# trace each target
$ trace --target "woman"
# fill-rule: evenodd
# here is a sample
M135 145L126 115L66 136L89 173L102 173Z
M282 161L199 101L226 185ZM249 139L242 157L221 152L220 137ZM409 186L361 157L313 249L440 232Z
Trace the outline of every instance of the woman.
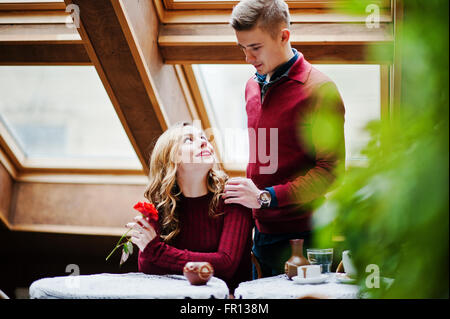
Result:
M190 261L208 261L214 268L214 275L225 280L232 294L239 282L251 280L251 261L250 256L252 219L251 210L240 205L225 205L221 197L227 176L219 167L215 157L213 148L202 131L188 123L181 123L171 128L162 134L154 147L150 162L149 184L144 196L158 208L159 220L155 230L142 216L135 216L135 222L126 225L131 229L131 241L139 247L139 271L150 274L166 274L170 273L181 274L185 264Z

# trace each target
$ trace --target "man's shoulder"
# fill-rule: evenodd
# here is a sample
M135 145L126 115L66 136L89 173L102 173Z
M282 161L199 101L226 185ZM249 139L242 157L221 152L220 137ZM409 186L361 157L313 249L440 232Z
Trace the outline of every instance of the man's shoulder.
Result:
M308 79L307 83L311 85L321 86L326 83L334 83L332 79L324 73L319 70L313 66L312 66L309 78Z
M259 94L260 90L259 83L255 80L255 76L252 76L247 80L245 88L246 93L252 92L257 93Z
M246 87L250 86L249 85L253 86L254 85L258 86L258 83L255 78L255 75L253 75L249 78L248 79L246 83Z

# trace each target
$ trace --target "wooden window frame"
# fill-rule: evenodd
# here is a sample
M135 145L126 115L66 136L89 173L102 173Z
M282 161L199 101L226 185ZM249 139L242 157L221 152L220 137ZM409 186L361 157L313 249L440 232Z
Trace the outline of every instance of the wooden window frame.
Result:
M0 161L5 167L13 178L18 181L49 182L57 182L66 183L70 182L79 183L102 183L145 184L144 170L131 167L126 168L122 160L104 159L86 159L54 158L42 158L36 159L27 157L6 126L0 121ZM64 65L73 65L77 66L80 64L61 64ZM47 64L50 65L61 65L57 63ZM32 62L25 65L36 65ZM38 65L47 65L39 63ZM87 65L94 65L90 63Z
M25 2L15 1L17 2L4 3L0 3L0 11L14 11L18 10L18 11L22 10L33 11L60 10L65 10L66 6L65 1L51 2Z
M78 160L51 158L46 159L42 158L38 159L27 158L12 136L7 128L0 121L0 162L7 170L14 180L18 181L49 182L58 182L65 183L69 182L80 183L102 183L145 184L146 180L142 169L128 168L124 168L124 165L118 161L105 159L94 161L94 166L92 160Z
M175 2L172 0L153 0L159 19L162 24L197 23L228 23L232 8L237 1L212 2L204 1L197 1ZM365 12L351 15L338 12L334 9L339 8L339 4L345 4L348 0L340 0L322 1L324 0L300 1L289 1L291 20L291 24L308 22L315 23L338 23L342 22L359 23L364 23L367 15ZM392 6L394 0L381 0L373 2L379 4L380 8L380 23L388 23L392 22L393 14Z
M162 0L165 8L169 10L194 10L217 9L231 9L240 1L234 0L222 0L218 1L198 0ZM349 2L348 0L286 0L290 9L331 9ZM384 8L389 7L390 1L378 0L372 2L378 4Z

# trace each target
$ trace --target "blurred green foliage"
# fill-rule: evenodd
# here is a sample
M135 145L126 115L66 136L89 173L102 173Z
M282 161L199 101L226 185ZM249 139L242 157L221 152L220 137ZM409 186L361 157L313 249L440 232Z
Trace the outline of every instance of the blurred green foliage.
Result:
M449 98L448 1L438 0L425 1L413 0L403 0L404 11L401 32L395 35L395 59L401 63L401 100L394 107L396 111L388 122L372 122L367 128L371 134L371 140L363 152L368 158L368 167L352 168L341 178L339 187L331 194L327 203L317 209L314 218L317 247L335 247L335 257L339 262L343 250L350 249L358 272L358 282L366 298L445 298L449 297L449 147ZM381 283L380 288L370 288L365 284L370 273L365 271L369 264L378 265L381 276L395 279L389 288ZM361 12L361 6L367 5L368 1L354 1L356 11ZM341 235L344 241L332 241Z

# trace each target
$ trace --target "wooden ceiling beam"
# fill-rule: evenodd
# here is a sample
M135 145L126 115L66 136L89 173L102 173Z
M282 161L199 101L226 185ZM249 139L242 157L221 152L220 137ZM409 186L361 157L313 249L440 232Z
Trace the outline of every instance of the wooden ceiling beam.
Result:
M21 24L2 24L13 21L1 15L0 20L0 65L86 65L91 64L89 57L87 54L82 40L73 24L57 23L33 24L29 23ZM16 15L15 20L25 21L24 19L20 19Z
M148 157L145 153L145 149L150 145L149 137L162 133L161 125L158 120L151 101L146 93L136 65L133 59L132 54L110 1L102 0L95 1L87 0L67 0L66 4L74 4L78 6L80 11L80 25L79 32L83 40L90 59L93 63L129 139L145 171L148 172Z
M86 52L83 41L78 33L77 29L73 23L70 13L64 10L65 4L61 9L61 4L52 3L54 9L55 5L60 9L48 10L32 10L38 7L31 6L15 7L11 9L23 9L16 11L9 11L5 9L10 7L0 3L0 65L87 65L92 64Z
M232 1L228 0L222 1L214 0L216 1L206 0L202 1L198 0L154 0L164 3L164 7L169 10L178 10L182 9L186 10L201 9L231 9L239 2L238 0ZM352 3L347 0L311 0L307 1L303 0L286 0L290 10L299 8L306 9L318 8L325 9L329 9L342 7ZM386 8L390 6L390 0L372 0L371 3L375 4L382 8Z
M70 13L63 10L40 10L30 11L18 10L16 11L0 11L0 24L46 24L50 23L52 24L61 23L66 24L64 23L72 24L72 19Z
M183 115L189 115L188 108L182 94L173 66L164 64L157 47L157 37L159 23L151 2L145 1L93 0L66 0L66 4L74 4L79 7L80 17L80 25L79 32L87 50L88 54L98 73L132 145L136 152L146 174L149 170L148 161L153 142L159 137L166 127L178 119L190 120ZM174 76L170 76L171 69ZM182 112L185 107L186 113Z
M354 45L292 45L305 56L308 61L315 64L392 64L392 57L389 53L393 48L384 44L356 44ZM173 46L160 48L167 64L246 64L243 53L235 47L231 46ZM386 52L385 58L374 58L369 55L374 50L382 50Z
M380 24L379 28L367 28L365 24L333 24L326 23L322 24L299 24L291 26L291 43L298 44L348 44L378 42L389 42L393 40L391 28L389 24ZM178 24L176 25L164 25L161 29L158 41L160 45L165 46L175 45L187 43L192 45L227 45L231 44L236 45L236 39L234 31L228 24L216 24L200 25L194 24L186 25Z
M159 19L162 24L192 23L203 24L217 23L222 24L228 23L231 14L232 8L237 2L232 3L228 1L224 2L214 1L215 2L207 1L202 2L196 1L190 3L185 1L161 0L152 0L157 11ZM342 9L345 1L337 0L339 1L315 1L311 2L303 1L297 1L289 2L291 21L292 24L303 23L364 23L367 18L367 13L363 10L357 14L356 13L348 14L347 11ZM379 20L381 23L392 22L391 0L383 0L381 1L372 1L371 4L377 4L379 9Z
M24 43L36 42L43 43L60 43L75 42L82 43L81 38L78 33L76 28L72 25L61 24L0 24L0 43L15 43L19 42Z
M134 0L117 0L112 2L131 50L143 82L150 97L154 98L154 105L159 107L155 110L160 113L164 131L169 126L179 121L192 121L188 103L183 93L182 85L178 79L176 69L171 65L164 64L157 42L160 25L154 7L150 1L137 2Z
M61 43L26 43L4 44L0 42L0 65L90 65L92 64L88 55L87 54L83 43L69 43L65 44Z
M213 23L220 24L224 24L228 23L231 14L231 10L188 10L170 11L161 9L157 12L163 24L189 24L193 23L202 24L208 24ZM366 21L367 15L349 15L336 12L330 12L318 9L307 9L303 10L291 10L291 20L292 24L311 23L363 23ZM390 11L385 10L380 13L380 22L385 23L392 22L392 19Z
M16 11L21 10L32 11L59 10L65 10L66 6L64 2L63 1L57 2L22 2L18 1L15 3L0 3L0 11Z

